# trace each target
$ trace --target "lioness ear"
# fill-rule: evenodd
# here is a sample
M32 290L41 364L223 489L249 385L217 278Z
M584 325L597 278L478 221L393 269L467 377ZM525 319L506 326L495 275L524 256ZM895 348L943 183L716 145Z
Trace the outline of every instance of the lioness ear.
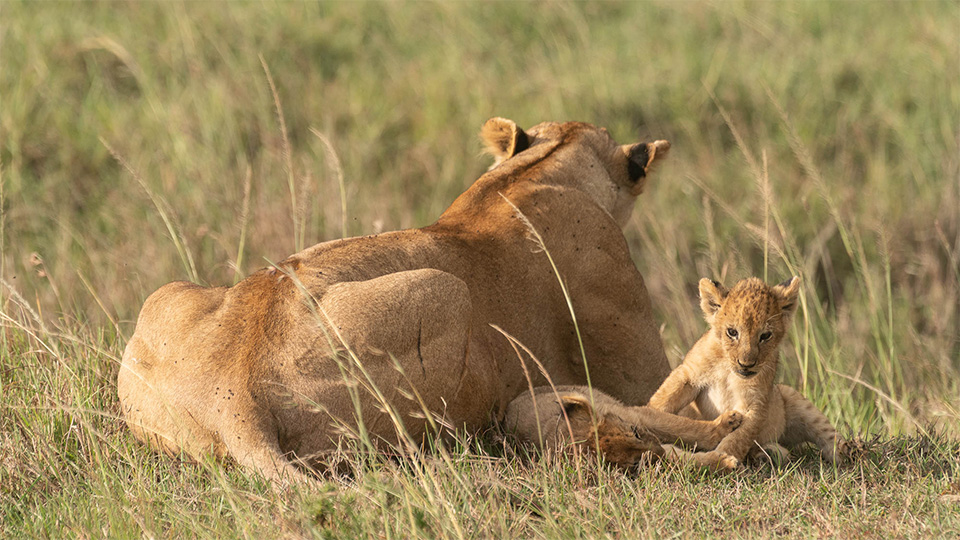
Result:
M644 189L647 177L653 170L654 166L666 157L670 148L670 143L665 140L659 140L649 143L641 143L623 146L623 151L628 155L628 176L633 185L631 191L633 195L639 195Z
M785 316L792 316L796 311L798 304L798 296L800 283L800 279L797 275L773 288L774 293L779 297L782 311Z
M486 151L495 158L494 166L530 147L530 137L513 121L499 117L495 117L486 121L481 130L480 136L485 146Z
M720 283L703 277L699 282L699 286L700 304L706 320L709 324L713 324L715 317L728 293L727 289L723 287Z

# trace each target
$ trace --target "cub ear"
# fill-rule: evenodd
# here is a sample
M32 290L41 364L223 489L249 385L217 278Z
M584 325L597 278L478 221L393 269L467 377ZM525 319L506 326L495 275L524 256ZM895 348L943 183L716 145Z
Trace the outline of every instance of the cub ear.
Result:
M495 117L486 121L481 130L480 136L485 146L485 150L495 158L494 166L498 165L505 160L528 148L530 144L530 137L516 123L511 120L499 117Z
M670 149L670 143L665 140L658 140L650 143L641 143L630 145L626 145L622 147L628 158L628 176L633 185L631 192L636 196L642 192L646 183L646 178L653 170L655 165L663 161Z
M729 291L718 282L703 277L699 282L700 305L707 322L712 325L719 310Z
M799 276L795 276L772 288L775 294L779 297L782 311L785 316L792 316L796 311L798 304L798 297L800 282Z
M592 408L587 400L580 395L572 394L566 394L559 397L559 402L567 417L572 420L578 417L584 417L588 418L592 413Z

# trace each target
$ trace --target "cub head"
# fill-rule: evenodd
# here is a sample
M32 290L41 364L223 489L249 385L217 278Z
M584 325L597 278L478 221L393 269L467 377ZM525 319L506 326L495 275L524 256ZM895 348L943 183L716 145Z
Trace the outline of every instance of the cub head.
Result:
M748 278L740 281L729 291L719 283L705 278L700 280L699 285L701 308L724 357L731 369L744 378L749 378L763 371L776 371L779 345L788 328L797 307L800 277L792 278L772 288L756 278Z
M546 162L547 167L538 167L538 173L544 176L537 181L573 185L588 193L624 227L629 216L635 199L644 190L649 176L655 168L668 154L670 143L664 140L621 145L614 141L606 129L580 122L544 122L524 131L512 120L496 117L488 120L481 129L481 138L487 151L495 160L491 170L519 156L529 155L531 159L526 165Z
M615 415L607 414L595 419L589 401L579 395L571 394L561 396L560 401L570 425L574 438L582 447L592 452L598 447L605 460L622 469L634 469L643 463L662 456L664 452L659 440L647 430L627 423ZM566 426L561 418L559 429L566 430Z

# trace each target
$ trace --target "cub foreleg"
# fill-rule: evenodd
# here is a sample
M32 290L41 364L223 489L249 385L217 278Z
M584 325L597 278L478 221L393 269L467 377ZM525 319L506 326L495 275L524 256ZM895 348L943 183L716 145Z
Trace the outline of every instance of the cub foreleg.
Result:
M646 407L627 407L622 413L624 419L636 425L642 426L655 435L661 442L668 443L681 442L684 446L695 447L700 450L709 450L715 448L726 436L739 427L743 419L742 415L735 411L729 411L722 414L712 421L697 420L664 412L648 406Z
M686 365L682 365L673 370L650 399L648 406L658 410L673 414L677 414L682 409L693 401L698 395L700 390L692 385Z

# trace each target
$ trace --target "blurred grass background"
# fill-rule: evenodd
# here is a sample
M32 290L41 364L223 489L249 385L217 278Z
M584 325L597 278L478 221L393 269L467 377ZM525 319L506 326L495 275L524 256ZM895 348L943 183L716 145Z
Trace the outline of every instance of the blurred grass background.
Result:
M476 134L488 116L506 116L527 127L545 120L581 120L608 127L620 143L664 137L674 143L670 158L643 195L625 232L651 293L671 361L676 363L704 328L695 299L697 279L706 275L729 283L752 274L776 283L795 273L804 277L804 301L783 361L783 379L803 390L847 434L960 433L960 7L956 2L553 2L549 3L39 2L0 2L0 223L3 335L0 375L2 449L51 446L29 462L43 478L66 474L50 465L70 455L88 465L141 452L116 418L114 382L118 359L145 296L167 281L190 278L209 285L225 285L306 245L343 236L429 224L487 167ZM78 450L66 435L77 424L96 448ZM265 65L282 108L282 130ZM341 172L346 191L344 214L338 178ZM34 485L21 478L6 487Z

